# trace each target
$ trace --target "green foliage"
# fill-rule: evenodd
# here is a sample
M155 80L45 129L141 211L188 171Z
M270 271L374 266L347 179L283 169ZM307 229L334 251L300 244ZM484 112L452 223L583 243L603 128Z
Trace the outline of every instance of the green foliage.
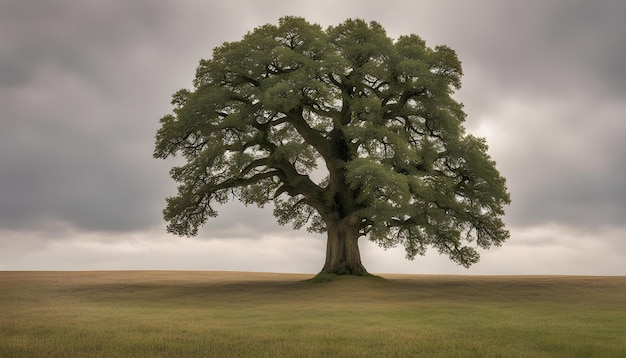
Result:
M479 260L476 247L485 248L500 244L510 236L501 219L503 208L510 200L505 181L488 155L485 140L465 134L463 106L451 97L461 84L461 64L453 50L445 46L430 48L416 35L403 36L396 40L390 39L379 23L353 20L325 29L296 17L284 17L275 25L264 25L245 35L241 41L226 43L214 50L212 59L200 61L192 90L182 89L173 95L174 113L165 116L156 137L155 158L183 155L187 164L172 169L172 177L180 184L177 197L168 198L164 216L169 223L168 230L178 235L195 235L208 218L217 215L212 205L237 198L247 204L264 205L273 201L279 224L293 223L296 229L308 223L312 232L324 232L327 222L351 216L360 218L359 232L384 247L404 245L409 260L433 247L466 268ZM310 178L318 163L324 163L329 177L317 183Z

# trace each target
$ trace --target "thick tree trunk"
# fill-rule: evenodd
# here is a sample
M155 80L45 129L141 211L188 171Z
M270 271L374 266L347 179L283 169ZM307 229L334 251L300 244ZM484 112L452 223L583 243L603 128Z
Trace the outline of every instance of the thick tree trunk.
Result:
M328 236L327 243L326 260L323 268L320 273L330 273L340 275L355 275L362 276L368 274L361 262L360 254L358 245L359 233L359 221L355 218L348 217L343 219L331 222L327 222Z

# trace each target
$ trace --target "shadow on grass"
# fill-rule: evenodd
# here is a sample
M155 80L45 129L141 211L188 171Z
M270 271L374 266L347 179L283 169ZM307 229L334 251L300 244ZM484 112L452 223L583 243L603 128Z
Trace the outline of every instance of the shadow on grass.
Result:
M341 279L351 278L362 279L367 280L365 279L385 280L383 277L367 273L367 274L359 276L353 275L342 275L331 273L327 273L321 272L312 278L305 280L304 282L318 283L335 281Z

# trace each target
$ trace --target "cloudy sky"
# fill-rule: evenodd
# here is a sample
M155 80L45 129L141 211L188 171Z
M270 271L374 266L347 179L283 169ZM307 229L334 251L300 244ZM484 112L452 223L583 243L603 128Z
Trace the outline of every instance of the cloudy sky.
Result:
M270 209L247 208L235 203L220 207L218 219L210 220L197 238L180 238L166 234L161 214L165 199L176 191L167 171L176 162L152 159L154 137L161 117L171 111L170 97L177 89L190 87L199 59L211 57L212 49L226 41L237 41L249 30L287 15L297 15L327 27L355 17L381 22L392 38L416 32L431 46L445 44L455 49L464 66L463 86L455 97L466 105L468 131L487 138L491 154L508 183L512 198L505 220L513 237L501 247L482 252L482 261L466 271L434 252L407 262L401 249L383 250L361 239L362 260L370 272L493 274L555 274L626 275L626 26L623 21L626 5L622 0L438 1L367 0L269 1L243 0L213 1L156 1L0 0L0 270L171 269L318 272L324 261L325 237L276 225Z

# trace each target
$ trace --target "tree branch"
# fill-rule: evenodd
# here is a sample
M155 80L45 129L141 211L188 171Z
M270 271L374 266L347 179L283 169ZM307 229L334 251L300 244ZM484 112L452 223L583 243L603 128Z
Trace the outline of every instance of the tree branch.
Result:
M294 165L288 161L282 159L278 160L269 159L268 166L277 169L277 175L283 184L280 188L277 189L274 195L274 198L285 192L291 196L302 195L305 197L308 204L314 207L321 213L325 211L324 200L324 189L319 186L315 183L306 175L299 174Z
M333 158L332 150L329 142L321 135L319 131L309 126L302 114L303 108L301 107L286 113L288 122L293 125L296 130L305 141L318 151L325 161L327 162Z
M247 174L253 169L262 166L267 166L268 162L269 162L269 158L262 158L254 160L241 170L240 175L243 176Z
M275 170L273 171L265 172L256 174L251 177L247 178L243 178L239 177L230 179L223 182L210 187L208 191L213 193L219 190L238 187L251 185L256 183L262 180L270 178L274 176L279 176L279 170Z

